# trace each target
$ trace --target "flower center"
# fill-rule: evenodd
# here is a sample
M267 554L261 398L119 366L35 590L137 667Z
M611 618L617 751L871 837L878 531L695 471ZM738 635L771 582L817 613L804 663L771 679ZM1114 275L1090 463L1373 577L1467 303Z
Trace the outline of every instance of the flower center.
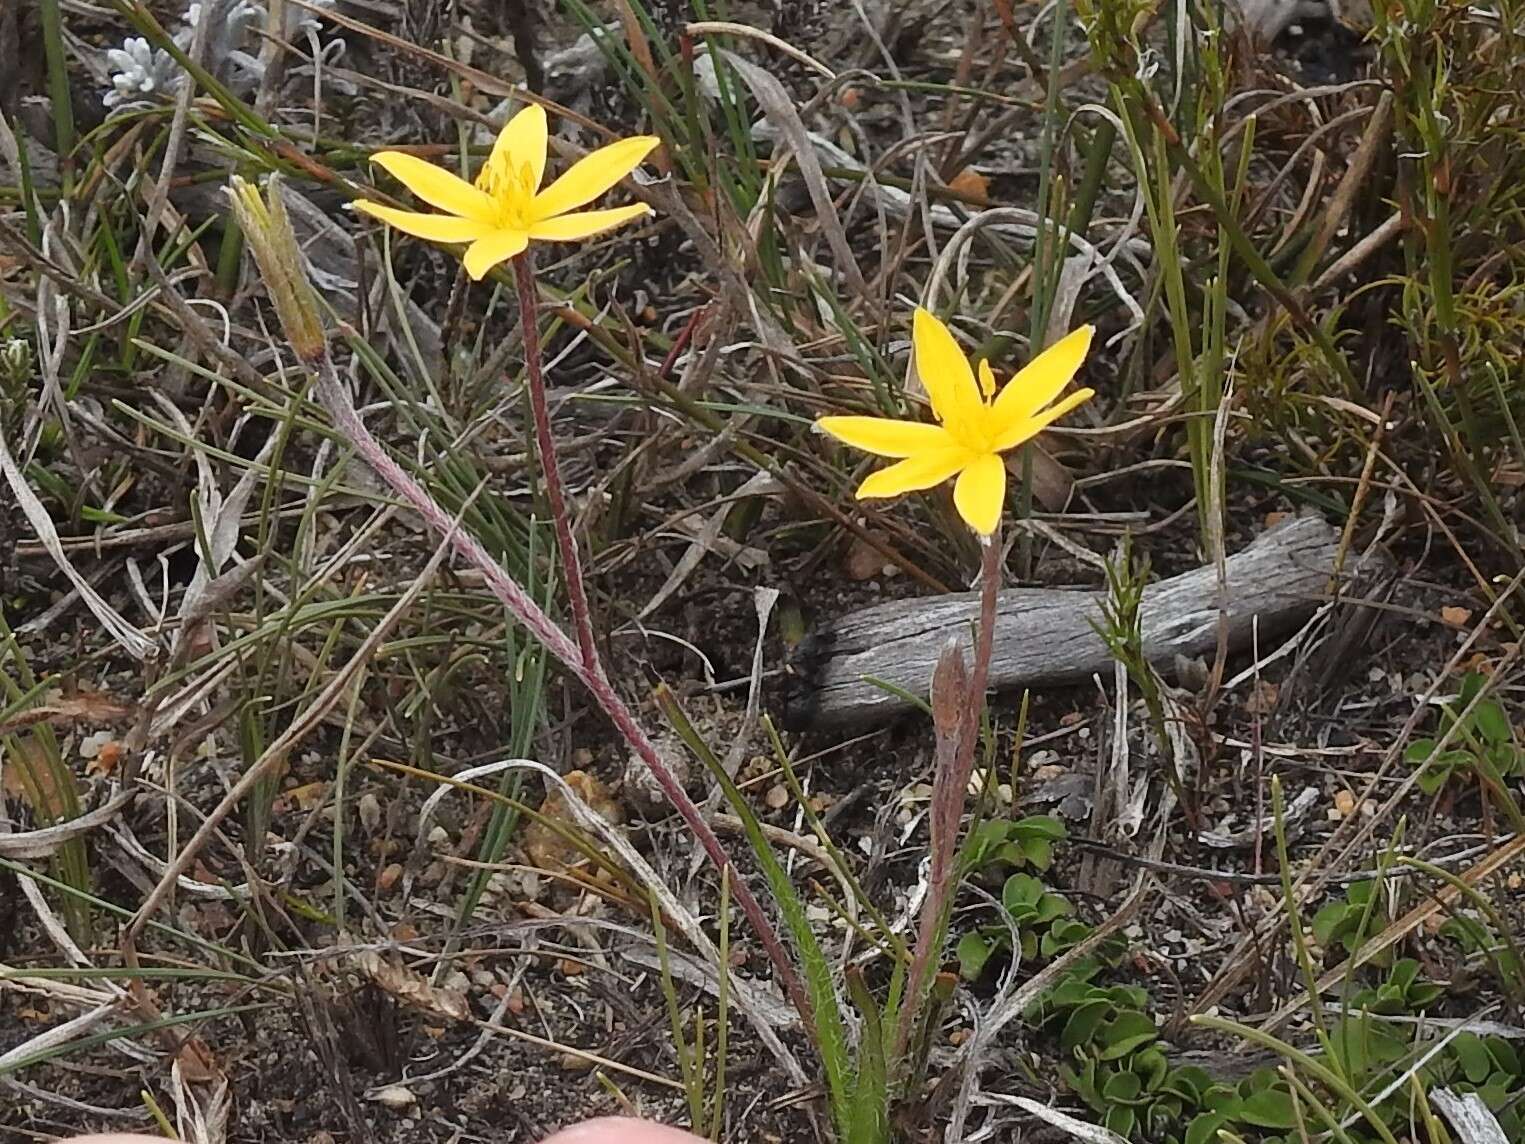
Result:
M990 452L993 439L990 422L991 403L983 400L974 409L955 409L946 411L946 415L941 418L944 427L959 444L972 453L981 454Z
M493 199L497 208L498 222L505 230L527 230L530 221L533 200L537 189L530 163L524 162L515 166L510 155L499 158L490 158L478 174L476 185Z

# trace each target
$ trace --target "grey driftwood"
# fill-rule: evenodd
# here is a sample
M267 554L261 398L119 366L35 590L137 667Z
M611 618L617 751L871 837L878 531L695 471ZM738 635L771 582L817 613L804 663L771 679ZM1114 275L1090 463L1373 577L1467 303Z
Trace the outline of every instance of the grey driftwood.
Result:
M1476 1093L1457 1094L1446 1088L1436 1088L1429 1093L1429 1100L1448 1120L1455 1131L1458 1144L1509 1144L1502 1127L1482 1098Z
M1217 647L1221 595L1231 650L1248 645L1258 616L1260 639L1267 640L1305 620L1329 595L1339 541L1338 532L1318 515L1289 518L1268 529L1243 550L1226 558L1226 591L1220 594L1215 570L1207 565L1147 586L1140 609L1143 644L1150 661L1168 670L1177 655L1192 657L1211 653ZM978 605L976 592L887 602L845 615L820 628L802 643L791 665L795 675L785 719L793 729L844 729L882 721L910 709L910 702L881 683L925 698L938 654L950 638L960 637L969 657ZM1011 588L1000 593L990 677L992 690L1070 683L1110 669L1110 655L1091 623L1100 620L1104 592L1091 589Z

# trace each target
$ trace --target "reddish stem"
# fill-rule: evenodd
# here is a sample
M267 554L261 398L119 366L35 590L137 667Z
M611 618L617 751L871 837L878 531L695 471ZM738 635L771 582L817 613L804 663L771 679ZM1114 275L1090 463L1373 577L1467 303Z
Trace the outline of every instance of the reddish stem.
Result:
M982 539L981 588L980 610L972 672L963 680L962 656L954 648L947 675L941 661L934 676L933 711L938 738L929 827L930 863L927 894L923 901L904 1004L896 1027L895 1058L903 1058L916 1017L924 1002L933 964L945 937L954 889L959 832L984 707L1000 581L1000 531ZM937 691L941 681L955 687L964 683L962 718L952 719Z
M813 1009L776 930L708 823L666 764L607 677L595 650L589 662L565 632L466 530L454 528L452 518L387 453L366 428L326 355L321 362L309 363L318 373L317 393L339 429L370 467L436 530L449 537L456 552L482 573L485 583L518 621L588 689L595 701L641 759L718 870L731 869L730 885L733 895L764 948L783 987L810 1032L814 1030Z
M969 703L965 713L965 727L962 735L957 769L963 780L962 789L967 789L967 781L971 770L985 699L992 649L1001 571L1001 539L999 528L992 536L982 538L981 605L974 661L969 684Z
M566 503L544 385L536 309L537 295L532 252L528 249L513 260L518 298L528 392L547 499L565 580L569 606L582 662L589 669L599 661L579 555Z
M686 348L699 325L708 314L711 307L707 304L695 309L674 339L668 353L656 373L659 378L669 379L676 364L677 360Z

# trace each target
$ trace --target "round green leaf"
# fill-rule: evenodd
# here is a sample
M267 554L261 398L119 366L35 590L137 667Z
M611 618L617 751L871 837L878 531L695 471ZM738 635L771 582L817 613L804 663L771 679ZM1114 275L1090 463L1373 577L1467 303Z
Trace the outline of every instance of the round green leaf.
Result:
M1072 1050L1090 1041L1112 1008L1111 1004L1104 1000L1094 1000L1077 1006L1070 1014L1061 1033L1061 1046L1066 1050Z
M974 981L979 977L993 952L993 945L978 933L968 933L961 938L956 947L956 954L960 967L960 975L967 981Z
M1254 1092L1244 1100L1240 1110L1240 1119L1254 1126L1275 1129L1291 1129L1297 1127L1298 1121L1290 1092L1275 1088L1265 1088Z
M1100 1057L1104 1060L1116 1060L1157 1038L1158 1031L1148 1014L1130 1010L1120 1012L1098 1032L1097 1039L1102 1047Z

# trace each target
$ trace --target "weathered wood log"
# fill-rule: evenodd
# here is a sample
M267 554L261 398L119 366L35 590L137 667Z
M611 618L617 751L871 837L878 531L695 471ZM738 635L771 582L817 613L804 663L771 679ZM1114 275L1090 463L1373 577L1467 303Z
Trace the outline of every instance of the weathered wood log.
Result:
M795 678L784 716L791 729L843 729L889 719L912 705L882 683L925 697L938 654L950 637L963 640L966 655L972 655L972 633L978 609L977 592L888 602L851 613L829 623L803 641L792 662ZM1329 594L1339 540L1338 532L1321 517L1307 514L1281 521L1225 561L1226 591L1221 593L1231 650L1248 645L1257 621L1262 642L1305 620ZM989 682L995 690L1076 682L1110 669L1110 654L1091 623L1100 621L1105 592L1088 589L1015 588L1000 593ZM1151 662L1169 672L1177 656L1194 657L1216 650L1220 619L1220 593L1215 570L1206 565L1145 587L1139 610L1143 647Z
M1457 1094L1446 1088L1438 1088L1431 1091L1430 1100L1450 1123L1460 1144L1508 1144L1508 1139L1501 1125L1481 1096L1475 1093Z

